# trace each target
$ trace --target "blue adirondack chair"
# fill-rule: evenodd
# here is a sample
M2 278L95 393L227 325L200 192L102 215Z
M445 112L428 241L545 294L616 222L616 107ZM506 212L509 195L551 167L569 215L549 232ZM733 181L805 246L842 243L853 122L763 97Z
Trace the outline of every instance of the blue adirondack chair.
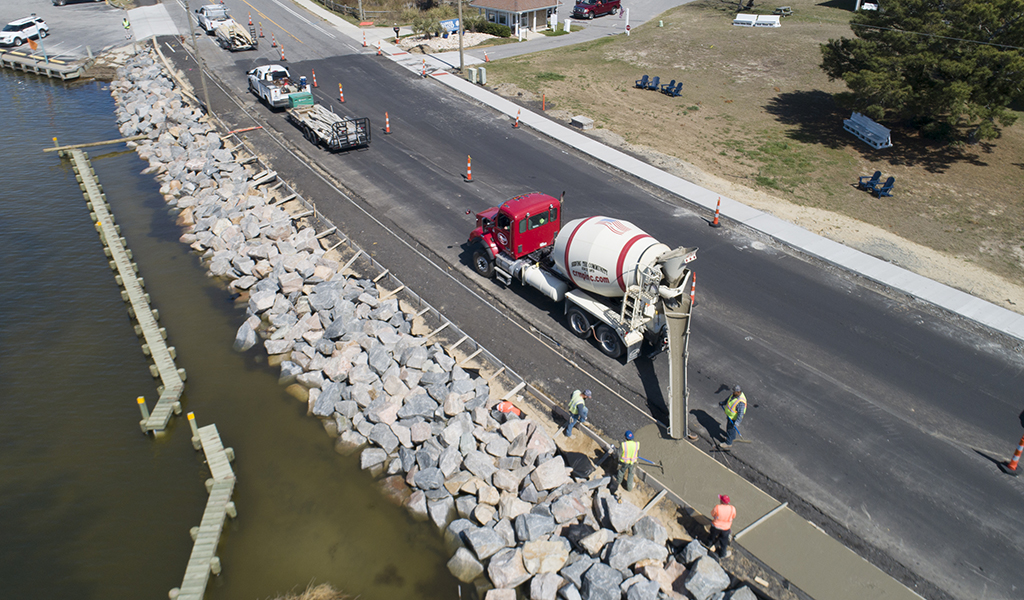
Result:
M877 186L881 179L881 172L876 170L872 176L859 176L858 188L862 190L873 190Z
M672 87L664 92L671 97L676 97L680 95L683 84L682 82L678 82L673 89Z
M647 89L652 90L658 90L660 85L660 76L655 76L648 85Z
M873 187L872 192L879 198L886 196L892 197L891 191L894 185L895 178L890 175L881 187Z
M670 83L661 85L661 91L664 93L668 93L675 86L676 82L673 78Z
M649 76L645 74L641 79L636 81L635 87L642 89L646 89L649 82Z

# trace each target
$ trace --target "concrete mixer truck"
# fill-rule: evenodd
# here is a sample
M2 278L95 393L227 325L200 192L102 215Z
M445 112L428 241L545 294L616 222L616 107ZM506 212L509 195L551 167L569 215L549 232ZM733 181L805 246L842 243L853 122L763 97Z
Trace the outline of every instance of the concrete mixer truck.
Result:
M600 351L614 359L625 354L627 363L638 357L645 338L658 351L669 344L672 315L677 314L686 319L678 337L683 341L688 330L690 272L685 265L695 259L697 248L670 248L628 222L608 217L596 216L572 220L562 225L562 200L542 193L527 193L476 214L476 227L468 238L473 245L472 267L480 276L496 278L509 286L514 278L557 302L563 302L568 327L579 338L595 338Z

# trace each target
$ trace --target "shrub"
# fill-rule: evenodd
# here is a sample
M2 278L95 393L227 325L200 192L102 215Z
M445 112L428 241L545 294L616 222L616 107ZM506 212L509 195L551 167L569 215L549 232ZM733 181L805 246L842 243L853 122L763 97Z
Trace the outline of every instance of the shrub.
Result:
M482 33L493 35L503 38L509 38L511 35L511 29L507 26L489 22L485 22L483 27L479 31Z
M508 39L511 35L511 29L507 26L490 22L481 17L474 19L466 19L466 29L470 31L488 34Z

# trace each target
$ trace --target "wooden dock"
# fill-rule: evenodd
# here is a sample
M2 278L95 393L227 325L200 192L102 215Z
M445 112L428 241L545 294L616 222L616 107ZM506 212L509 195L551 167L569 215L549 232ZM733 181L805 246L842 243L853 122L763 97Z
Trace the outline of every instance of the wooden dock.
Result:
M144 341L142 348L144 353L152 358L151 373L163 382L157 389L161 396L150 415L143 397L137 398L143 417L140 426L144 432L165 430L172 414L181 414L180 400L186 376L184 369L177 368L174 362L176 351L165 343L166 331L157 325L158 311L151 308L149 295L144 292L144 280L137 275L138 269L120 231L85 152L78 148L57 147L58 155L69 157L107 256L111 259L108 265L116 272L115 279L122 288L122 299L129 304L128 313L138 322L134 330ZM212 476L206 483L209 495L200 525L191 529L194 544L181 586L170 590L168 595L171 600L202 600L211 574L218 575L222 570L216 552L227 518L238 515L232 497L236 481L231 463L234 459L234 449L224 447L215 424L197 428L194 413L188 413L194 449L203 451Z
M211 574L218 575L221 570L220 559L215 555L227 517L234 518L238 514L231 498L236 480L231 464L234 454L232 449L224 448L217 427L212 424L197 429L194 413L188 413L188 419L193 432L193 445L203 450L212 478L207 481L209 496L200 526L191 530L194 544L181 586L169 591L170 600L202 600Z
M68 61L60 58L40 56L34 53L28 53L21 51L0 52L0 67L41 75L63 80L69 80L76 79L82 76L84 72L85 63L81 60Z
M153 361L150 370L154 377L160 377L162 385L158 387L159 398L150 415L144 403L140 402L143 418L139 425L144 432L165 430L172 414L181 414L180 397L184 390L185 371L176 367L174 360L176 350L165 343L166 331L157 324L159 312L151 308L149 295L143 291L144 280L136 274L138 269L114 219L87 155L81 149L72 149L59 154L69 157L86 200L97 230L105 247L104 252L110 259L110 266L117 274L115 279L122 288L122 299L130 305L128 311L137 323L135 331L144 341L142 349Z

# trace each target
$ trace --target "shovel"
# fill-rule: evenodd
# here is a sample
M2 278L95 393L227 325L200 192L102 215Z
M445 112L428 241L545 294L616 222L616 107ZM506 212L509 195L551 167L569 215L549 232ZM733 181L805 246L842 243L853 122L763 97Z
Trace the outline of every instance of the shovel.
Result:
M639 459L640 460L645 462L654 467L660 468L664 474L664 468L662 464L662 461L657 462L659 463L654 463L654 462L648 459L642 457L638 457Z

